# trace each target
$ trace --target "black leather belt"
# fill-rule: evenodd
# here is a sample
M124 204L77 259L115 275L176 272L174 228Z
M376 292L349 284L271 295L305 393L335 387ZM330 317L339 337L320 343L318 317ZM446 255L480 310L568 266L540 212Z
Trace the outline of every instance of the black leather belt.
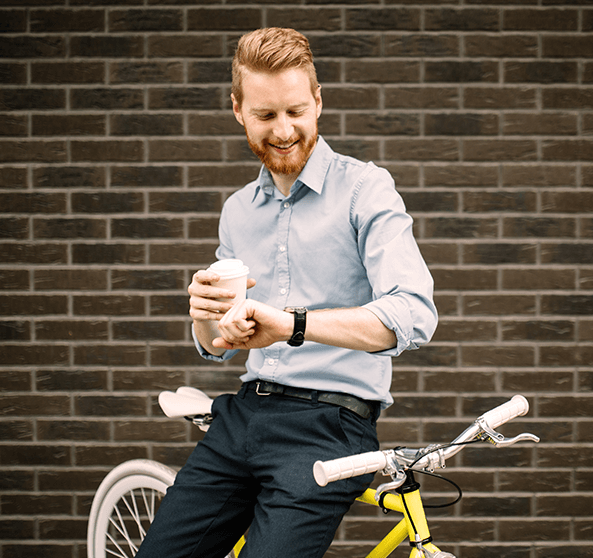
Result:
M278 384L272 382L262 381L254 381L246 384L247 389L255 391L260 395L265 396L273 394L313 401L313 400L343 407L366 419L378 416L380 403L376 402L363 400L351 395L334 392L311 390Z

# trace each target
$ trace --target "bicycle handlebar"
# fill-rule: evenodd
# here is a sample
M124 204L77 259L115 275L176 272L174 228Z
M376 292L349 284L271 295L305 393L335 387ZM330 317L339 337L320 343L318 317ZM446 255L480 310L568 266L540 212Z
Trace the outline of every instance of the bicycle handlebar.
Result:
M315 479L318 485L325 486L330 482L376 472L387 468L395 462L405 467L420 470L435 468L435 461L443 463L439 466L444 466L444 461L462 449L462 444L486 433L496 442L503 444L503 437L494 432L495 428L519 416L525 415L530 408L527 399L521 395L515 395L510 400L480 416L473 424L454 440L451 446L445 449L429 450L424 456L421 450L417 451L406 449L396 451L392 450L369 452L340 458L325 462L317 461L313 469ZM438 458L432 458L430 454L434 451L438 452ZM524 439L520 436L505 445ZM537 437L530 435L532 441L539 441ZM397 469L397 466L391 468Z

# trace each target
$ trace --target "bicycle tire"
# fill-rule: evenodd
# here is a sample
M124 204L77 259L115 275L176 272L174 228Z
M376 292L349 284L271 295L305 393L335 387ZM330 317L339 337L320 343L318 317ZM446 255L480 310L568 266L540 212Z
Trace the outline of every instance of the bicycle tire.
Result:
M136 554L138 547L154 517L158 503L174 480L176 474L174 470L160 463L150 460L138 459L123 463L112 470L101 483L94 497L89 517L87 536L87 558L132 558Z

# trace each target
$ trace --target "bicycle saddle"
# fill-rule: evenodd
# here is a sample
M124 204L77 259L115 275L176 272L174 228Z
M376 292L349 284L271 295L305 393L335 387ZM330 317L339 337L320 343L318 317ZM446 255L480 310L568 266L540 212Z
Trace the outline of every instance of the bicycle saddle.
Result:
M192 387L184 386L177 389L176 392L166 391L161 392L158 397L158 401L161 408L167 417L171 418L188 417L193 417L197 415L206 415L210 414L213 400L202 391Z

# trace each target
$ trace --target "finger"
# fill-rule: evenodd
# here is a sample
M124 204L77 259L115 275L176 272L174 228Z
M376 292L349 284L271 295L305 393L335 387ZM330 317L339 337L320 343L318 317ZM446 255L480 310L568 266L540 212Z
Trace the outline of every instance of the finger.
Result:
M253 287L257 284L257 281L253 278L248 278L247 281L247 289L249 289Z

